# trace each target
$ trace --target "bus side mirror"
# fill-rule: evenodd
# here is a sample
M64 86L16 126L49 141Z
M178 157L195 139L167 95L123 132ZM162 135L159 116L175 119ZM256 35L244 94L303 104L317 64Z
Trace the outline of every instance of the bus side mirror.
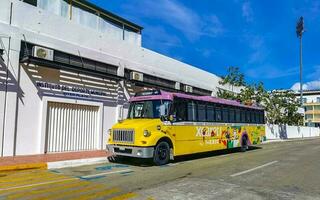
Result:
M166 116L165 115L161 115L160 118L160 119L162 122L166 121Z
M168 115L161 115L160 118L161 121L164 122L168 122L168 121L172 123L175 121L175 117L172 115L166 116Z
M171 123L175 121L175 117L173 115L169 115L169 120Z

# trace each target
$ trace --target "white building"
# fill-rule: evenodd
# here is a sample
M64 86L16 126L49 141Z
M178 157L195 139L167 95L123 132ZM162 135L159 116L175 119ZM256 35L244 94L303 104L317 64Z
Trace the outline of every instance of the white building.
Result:
M136 91L155 88L185 92L201 95L215 95L218 88L230 90L224 86L219 86L220 78L215 75L152 51L141 46L141 33L142 27L82 0L73 0L69 1L59 0L0 0L0 49L4 49L3 62L0 57L0 156L7 156L41 154L55 152L75 151L104 149L107 131L122 113L122 108L125 103Z
M303 107L305 112L304 113L304 121L306 126L316 127L320 127L320 90L304 90L303 93ZM300 101L300 92L296 90L295 94Z

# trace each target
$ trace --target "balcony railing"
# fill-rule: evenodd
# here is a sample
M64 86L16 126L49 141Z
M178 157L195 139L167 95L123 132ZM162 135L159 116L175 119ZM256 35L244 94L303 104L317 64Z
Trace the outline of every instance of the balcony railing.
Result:
M141 45L141 27L110 13L103 12L98 10L97 7L93 8L90 3L82 0L23 0L25 2L57 15L72 21L76 23L98 31L104 33L108 34L114 38L127 41L130 43Z

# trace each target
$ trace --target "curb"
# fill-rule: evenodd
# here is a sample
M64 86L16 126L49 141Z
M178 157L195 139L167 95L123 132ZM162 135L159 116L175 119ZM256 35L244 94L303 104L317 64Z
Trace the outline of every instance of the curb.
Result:
M0 166L0 172L11 171L25 170L30 169L48 169L48 167L47 163L29 163L27 164L20 164L4 166Z
M109 162L107 158L108 157L97 157L95 158L80 159L70 160L61 161L49 162L47 164L47 169L57 169L71 167L75 167L89 165L97 164L102 163L107 163Z
M57 169L71 167L75 167L89 165L104 163L108 163L109 162L107 158L108 157L98 157L94 158L82 159L68 160L51 162L43 163L34 163L18 164L12 165L0 166L0 172L17 171L23 170L40 169L46 170L47 169Z
M319 136L315 136L313 137L309 137L299 138L283 139L272 139L262 142L261 144L275 143L284 142L289 142L300 141L309 140L318 139L320 138Z

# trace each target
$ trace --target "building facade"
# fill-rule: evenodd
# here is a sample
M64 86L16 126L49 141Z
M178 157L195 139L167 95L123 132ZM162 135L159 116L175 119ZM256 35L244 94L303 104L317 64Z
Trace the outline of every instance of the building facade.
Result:
M142 34L142 27L87 2L83 0L73 0L69 1L61 0L0 0L0 50L4 51L0 58L0 156L32 155L45 153L104 149L108 129L120 118L126 115L128 99L138 91L153 89L162 89L202 95L215 95L218 89L231 90L229 85L219 86L220 77L160 54L141 46Z
M303 106L305 110L305 125L307 126L316 127L320 127L320 90L310 90L308 91L303 91Z

